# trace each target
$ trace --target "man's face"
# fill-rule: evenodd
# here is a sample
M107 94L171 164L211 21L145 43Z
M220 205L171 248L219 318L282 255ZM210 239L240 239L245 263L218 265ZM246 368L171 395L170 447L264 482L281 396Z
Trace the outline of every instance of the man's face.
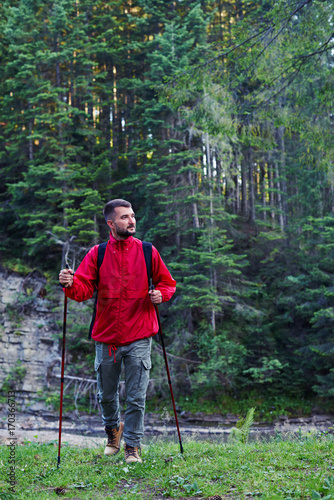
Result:
M114 211L113 218L112 220L108 220L107 223L110 228L113 235L115 239L119 240L123 240L127 238L136 234L136 222L135 215L132 208L122 207L116 207Z

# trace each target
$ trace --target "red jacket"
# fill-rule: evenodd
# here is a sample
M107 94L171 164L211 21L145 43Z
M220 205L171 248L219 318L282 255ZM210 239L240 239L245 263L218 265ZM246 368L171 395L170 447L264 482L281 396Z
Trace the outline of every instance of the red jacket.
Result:
M110 239L107 245L104 258L99 273L98 298L95 322L92 333L92 338L97 341L119 346L128 344L134 341L155 335L159 331L155 310L148 294L148 284L146 266L141 241L131 236L124 240L118 241L110 234ZM75 273L73 286L64 289L68 297L78 302L91 298L95 289L97 273L98 244L88 252ZM172 277L154 245L152 251L152 277L155 288L161 291L163 301L167 301L174 295L176 282Z

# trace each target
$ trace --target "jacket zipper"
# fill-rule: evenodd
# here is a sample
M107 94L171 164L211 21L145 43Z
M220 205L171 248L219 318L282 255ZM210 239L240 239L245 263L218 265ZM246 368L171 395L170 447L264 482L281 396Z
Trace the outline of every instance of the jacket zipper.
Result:
M118 337L120 341L120 321L121 307L122 301L123 283L123 255L122 246L120 243L119 245L121 256L121 280L120 297L119 306L118 323L117 327L118 331Z

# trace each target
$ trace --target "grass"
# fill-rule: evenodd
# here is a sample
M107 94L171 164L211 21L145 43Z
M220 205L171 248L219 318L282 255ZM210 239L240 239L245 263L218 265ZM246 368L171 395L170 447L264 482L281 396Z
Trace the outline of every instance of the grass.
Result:
M334 437L327 433L283 436L277 432L276 437L266 443L262 440L245 443L238 441L227 443L200 442L184 439L184 455L179 454L179 445L157 440L143 448L143 464L126 465L122 452L111 459L104 456L102 447L91 449L83 449L63 444L61 452L61 465L57 470L57 443L41 444L27 442L15 448L16 472L15 494L9 493L8 474L9 447L5 446L0 447L1 455L0 500L16 499L37 500L62 498L71 499L99 499L128 500L136 498L146 500L169 499L205 499L215 495L223 499L268 499L334 500Z

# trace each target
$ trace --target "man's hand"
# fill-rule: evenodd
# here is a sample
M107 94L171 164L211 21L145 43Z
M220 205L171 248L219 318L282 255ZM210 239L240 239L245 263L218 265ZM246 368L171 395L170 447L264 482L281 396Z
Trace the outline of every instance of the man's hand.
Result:
M155 305L162 303L162 295L160 291L161 290L154 289L156 290L151 290L148 292L150 296L151 302Z
M59 281L61 285L67 288L72 286L73 284L74 278L73 280L74 271L71 269L64 269L60 271L59 276Z

